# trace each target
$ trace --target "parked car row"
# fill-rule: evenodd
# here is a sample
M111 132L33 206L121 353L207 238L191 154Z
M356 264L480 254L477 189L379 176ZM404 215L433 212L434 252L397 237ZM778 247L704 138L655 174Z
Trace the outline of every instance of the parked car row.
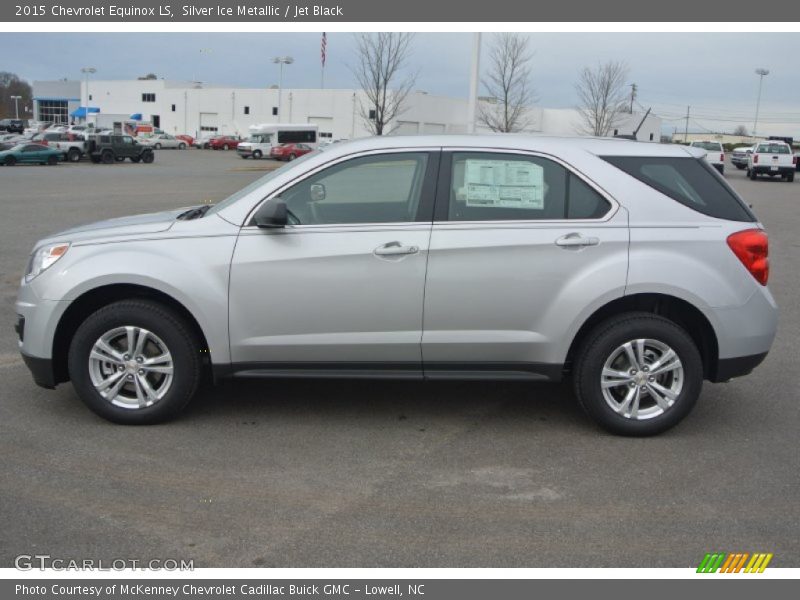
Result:
M800 152L794 153L790 144L782 140L770 139L750 146L736 147L731 154L731 162L738 170L747 170L747 175L751 180L755 180L761 175L772 177L780 176L784 181L794 182L794 174L800 167L798 163L798 156ZM706 151L706 161L724 175L724 167L725 153L721 143L717 141L693 141L689 146Z

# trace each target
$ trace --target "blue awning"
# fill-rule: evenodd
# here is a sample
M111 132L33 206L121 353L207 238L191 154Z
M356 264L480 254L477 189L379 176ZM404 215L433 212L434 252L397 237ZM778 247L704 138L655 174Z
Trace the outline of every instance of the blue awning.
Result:
M131 114L129 118L132 120L140 121L143 120L143 117L141 113L133 113L135 114Z
M86 107L81 106L71 113L72 117L82 118L86 118L87 111ZM100 109L96 107L89 107L87 112L91 114L95 113L99 113Z

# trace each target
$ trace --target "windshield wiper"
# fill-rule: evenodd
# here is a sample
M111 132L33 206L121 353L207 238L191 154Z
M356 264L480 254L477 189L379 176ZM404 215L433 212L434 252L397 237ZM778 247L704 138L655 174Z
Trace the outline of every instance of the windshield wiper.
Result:
M190 220L194 219L199 218L205 215L212 205L208 204L202 206L193 208L186 211L178 215L177 219L182 220Z

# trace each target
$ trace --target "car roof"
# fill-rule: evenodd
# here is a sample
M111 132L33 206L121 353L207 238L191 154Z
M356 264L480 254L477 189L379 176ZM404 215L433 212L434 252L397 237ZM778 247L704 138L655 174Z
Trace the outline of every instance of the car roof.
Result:
M583 137L564 137L540 135L505 134L447 134L443 135L400 135L376 136L346 141L330 145L325 151L327 156L345 155L364 151L384 149L433 148L437 147L452 148L525 150L529 151L555 154L570 150L583 150L597 156L620 156L701 157L704 153L695 148L679 144L666 144L611 138Z

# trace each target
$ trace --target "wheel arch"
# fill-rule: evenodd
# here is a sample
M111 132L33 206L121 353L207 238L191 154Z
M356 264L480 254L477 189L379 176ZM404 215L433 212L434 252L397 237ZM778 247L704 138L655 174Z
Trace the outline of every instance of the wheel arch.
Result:
M694 305L686 300L671 295L659 293L638 293L617 298L605 304L593 312L584 322L578 330L571 343L566 358L565 368L569 370L584 339L599 323L615 316L629 312L647 312L667 318L685 329L696 345L703 361L703 374L705 379L716 380L719 357L718 339L713 326L704 313Z
M210 366L211 362L206 335L196 318L182 303L170 295L154 288L135 284L110 284L94 288L85 292L73 301L61 316L56 327L53 339L52 358L55 383L61 383L69 380L67 356L71 340L80 325L87 317L100 308L116 301L131 299L149 299L160 303L170 308L182 317L190 327L200 343L204 366Z

